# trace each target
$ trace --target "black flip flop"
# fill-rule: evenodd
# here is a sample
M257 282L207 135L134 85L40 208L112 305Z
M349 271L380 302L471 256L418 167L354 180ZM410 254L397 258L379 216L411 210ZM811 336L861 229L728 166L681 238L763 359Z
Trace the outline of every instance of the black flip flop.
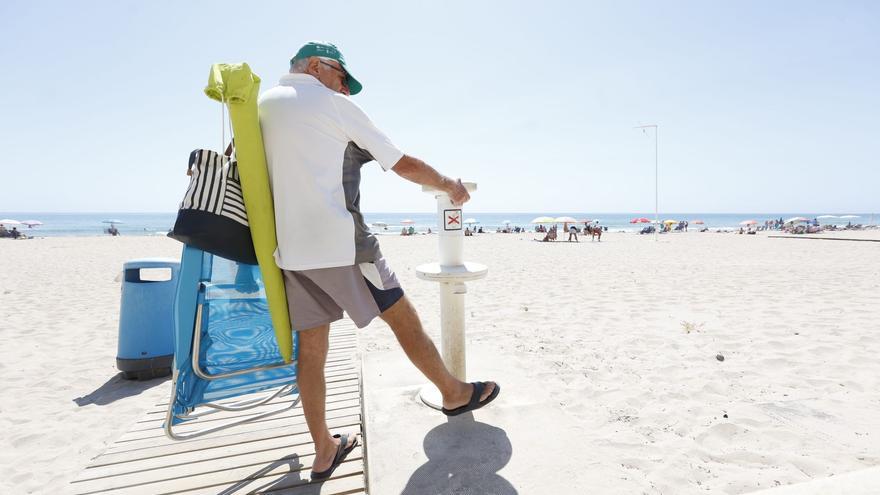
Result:
M500 391L500 386L497 382L493 391L485 400L480 401L484 388L488 382L471 382L474 387L472 395L469 402L462 406L452 409L441 408L441 411L448 416L455 416L481 408L495 399L498 395Z
M350 447L346 447L348 442L348 434L336 434L332 437L341 439L335 456L330 467L324 471L318 472L312 471L311 476L311 482L325 480L330 477L337 467L342 463L345 458L358 444L358 440L356 436Z

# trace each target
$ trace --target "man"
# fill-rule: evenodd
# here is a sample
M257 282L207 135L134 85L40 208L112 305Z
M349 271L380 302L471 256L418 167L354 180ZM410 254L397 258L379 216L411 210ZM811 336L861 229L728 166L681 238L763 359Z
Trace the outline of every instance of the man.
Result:
M575 240L574 241L579 242L577 234L578 234L578 230L576 226L572 224L569 228L569 233L568 242L571 242L572 238L573 236Z
M274 259L284 274L293 330L299 332L298 380L305 417L316 448L311 480L326 479L357 443L356 436L331 434L326 424L324 366L328 350L329 323L342 318L343 309L361 329L378 315L389 325L410 360L441 391L445 415L456 415L484 406L497 396L501 388L493 382L464 383L449 373L431 339L424 333L418 316L380 252L378 241L369 231L359 210L360 166L374 160L383 168L415 183L445 191L457 205L470 199L460 180L449 179L425 163L400 151L349 96L360 92L363 85L352 76L340 51L331 43L309 42L302 46L291 61L290 73L281 78L279 85L261 95L259 103L260 120L274 200L278 246Z

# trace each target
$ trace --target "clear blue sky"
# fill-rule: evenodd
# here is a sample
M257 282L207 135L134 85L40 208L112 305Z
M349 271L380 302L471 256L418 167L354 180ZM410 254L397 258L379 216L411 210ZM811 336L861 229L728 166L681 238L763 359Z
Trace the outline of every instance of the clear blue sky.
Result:
M355 98L401 148L447 173L480 183L469 210L476 211L652 212L654 200L653 138L631 128L637 124L660 123L660 209L669 212L877 212L880 205L880 3L780 1L706 2L307 2L247 2L3 1L0 7L0 147L0 211L174 211L186 186L185 163L191 148L220 146L220 106L202 94L211 63L247 61L269 89L286 70L289 58L305 40L322 39L337 42L365 90ZM432 211L434 202L413 185L371 163L364 175L361 207L366 211Z

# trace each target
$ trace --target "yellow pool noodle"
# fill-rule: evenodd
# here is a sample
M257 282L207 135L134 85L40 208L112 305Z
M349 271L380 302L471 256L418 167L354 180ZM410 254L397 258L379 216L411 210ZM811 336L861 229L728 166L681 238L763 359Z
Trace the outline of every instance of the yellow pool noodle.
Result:
M274 210L267 165L258 114L257 100L259 93L260 78L254 74L246 63L234 64L214 64L211 68L208 85L204 91L209 97L228 105L235 141L235 154L237 159L246 211L257 258L262 275L270 314L280 353L286 363L292 360L292 333L282 272L274 260L274 252L277 247Z

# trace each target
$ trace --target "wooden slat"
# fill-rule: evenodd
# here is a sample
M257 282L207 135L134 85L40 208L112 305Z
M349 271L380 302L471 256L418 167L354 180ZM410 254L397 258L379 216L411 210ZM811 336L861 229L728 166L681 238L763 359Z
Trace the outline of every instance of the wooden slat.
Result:
M251 453L265 452L280 448L287 448L297 453L301 453L296 447L303 446L310 449L311 438L308 431L299 431L283 435L274 435L268 438L250 441L246 443L234 443L212 448L181 452L175 452L162 456L153 455L145 458L128 458L121 462L92 466L84 470L74 482L79 482L109 477L192 464L190 463L204 462ZM339 421L340 424L346 421Z
M174 443L178 442L165 437L162 429L149 432L137 431L125 434L114 444L114 449L125 450L140 447L145 444L150 445L150 441L166 443ZM283 414L273 416L237 427L226 434L254 431L281 426L291 426L295 424L304 424L304 418L300 417L295 418L287 417ZM175 431L186 433L199 429L197 424L184 424L175 426ZM345 415L346 410L329 412L326 417L330 418ZM354 387L343 389L347 393L352 392ZM225 432L218 432L217 436L222 436ZM359 405L354 411L360 412Z
M345 364L340 364L335 366L327 365L327 374L341 372L357 373L359 368L353 363L347 363ZM149 414L164 413L168 406L168 401L164 399L164 401L154 404L152 409L148 411Z
M332 376L325 377L328 394L336 394L338 389L351 386L357 383L358 375L355 370L347 370L343 373L341 372ZM138 423L149 423L153 421L160 420L164 421L164 417L167 411L167 405L163 406L154 406L154 408L146 412L144 416L136 422ZM276 404L289 403L296 400L296 394L292 395L286 395L272 400L269 404ZM268 392L257 393L250 396L237 398L236 400L265 397ZM224 400L219 403L223 404Z
M363 458L347 460L340 465L334 473L333 477L317 486L309 483L310 471L306 470L264 476L251 480L243 480L239 482L219 485L181 492L174 492L183 495L224 495L247 494L302 494L345 495L363 490L365 483L363 469Z
M311 443L297 446L295 451L290 445L262 451L248 452L230 456L162 467L147 470L137 471L75 482L76 489L84 493L90 493L104 491L116 488L128 488L147 484L152 485L153 493L169 491L162 487L166 485L175 490L187 490L224 483L233 483L250 476L262 468L273 466L264 475L277 474L280 467L285 466L280 472L310 469L314 458L314 447ZM363 456L359 446L349 454L352 461Z
M161 415L152 414L137 422L129 432L149 430L153 430L157 428L161 428L164 423L164 410ZM326 403L327 410L338 409L342 402L349 401L353 399L360 399L356 391L351 393L338 395L328 395ZM213 419L210 415L200 420L203 424L222 421L231 418L239 419L260 414L260 411L255 412L249 410L238 412L228 413L221 418ZM292 398L285 398L287 399L270 402L272 406L279 406L288 405L296 399ZM302 410L299 406L292 410L292 416L298 416L302 415Z
M349 394L357 391L359 385L357 376L348 376L344 381L332 382L328 382L327 391L327 401L336 400L340 394ZM156 437L160 437L164 436L164 432L159 428L155 428L151 430L144 430L138 427L137 422L132 429L115 442L119 444ZM175 431L185 433L200 429L197 421L186 423L175 426ZM265 409L259 409L263 412L290 404L291 400L287 400L277 403L271 402L265 406ZM254 422L256 423L270 421L275 421L286 416L298 409L292 409L291 411ZM209 417L213 418L234 419L236 413L219 412Z
M242 433L277 427L290 427L301 424L305 424L305 418L301 416L297 417L287 416L280 414L241 425L230 431L234 431ZM171 443L177 441L168 439L160 429L151 431L141 431L125 434L117 443L140 441L153 439L166 443ZM360 405L359 402L356 406L327 412L327 418L333 418L360 413ZM183 424L179 429L175 426L175 431L184 434L193 432L202 429L196 424Z
M295 495L316 493L346 495L365 494L363 446L355 448L330 479L318 485L308 483L314 450L300 405L275 415L194 440L174 441L166 438L162 429L167 402L154 405L115 443L83 470L71 486L76 494L107 493L136 494L209 494L266 493ZM357 333L353 323L347 320L331 326L330 347L325 374L327 381L327 410L328 426L335 431L358 432L363 431L359 362L356 355ZM237 412L217 412L193 423L182 424L174 430L181 432L210 427L254 416L271 409L289 406L295 398L289 396L276 399L256 410Z
M107 453L97 457L89 467L81 473L80 477L89 478L88 470L99 467L116 464L125 463L159 457L167 458L173 463L172 456L194 453L201 455L210 455L211 449L220 449L234 445L240 445L260 442L276 438L293 438L308 431L303 425L299 428L282 427L226 436L210 436L185 442L179 442L160 445L134 450ZM351 415L326 420L329 428L343 430L356 430L361 420L360 415Z

